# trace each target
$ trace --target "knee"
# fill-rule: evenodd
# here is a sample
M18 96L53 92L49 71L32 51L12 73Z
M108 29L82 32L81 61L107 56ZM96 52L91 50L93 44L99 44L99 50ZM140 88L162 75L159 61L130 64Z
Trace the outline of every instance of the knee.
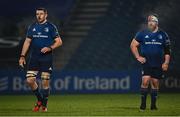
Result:
M159 89L159 81L155 79L152 79L151 84L151 88L154 89Z
M49 87L50 73L46 72L42 72L41 76L42 82L42 88L44 89L48 89Z
M44 80L50 80L50 73L46 72L42 72L41 75L41 79Z
M26 82L29 84L33 84L34 83L36 78L37 72L33 71L27 71L26 78L27 78Z
M141 87L144 88L148 88L148 83L142 83Z
M143 81L141 85L142 88L148 88L149 84L149 81Z
M159 84L152 84L151 88L154 89L159 89Z
M35 82L35 78L27 78L27 81L26 79L27 84L31 85L32 84Z

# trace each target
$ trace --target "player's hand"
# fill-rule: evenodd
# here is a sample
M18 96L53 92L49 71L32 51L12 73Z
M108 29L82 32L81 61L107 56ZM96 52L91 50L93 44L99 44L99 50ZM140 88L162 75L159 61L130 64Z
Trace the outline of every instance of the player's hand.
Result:
M138 61L142 64L144 64L146 62L146 58L145 58L141 56L139 56L138 58L137 56L137 61Z
M51 51L53 50L49 47L43 47L41 50L42 53L46 53Z
M26 63L25 57L20 57L19 62L19 67L20 65L23 69L24 67L24 66Z
M165 63L162 64L162 69L163 71L167 71L169 66L169 64Z

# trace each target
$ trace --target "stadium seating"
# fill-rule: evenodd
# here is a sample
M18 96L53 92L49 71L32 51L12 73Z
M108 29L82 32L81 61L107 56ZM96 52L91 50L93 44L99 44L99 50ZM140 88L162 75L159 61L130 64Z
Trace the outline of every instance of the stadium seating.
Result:
M63 8L59 9L60 2L56 0L56 2L52 3L50 7L47 4L48 9L54 10L53 15L57 15L59 19L55 20L63 19L63 24L65 25L60 25L62 34L63 42L63 46L55 52L55 68L62 70L90 70L130 70L135 68L139 65L134 59L130 51L129 47L131 40L139 29L143 27L148 13L153 12L159 14L160 18L160 25L164 30L168 32L172 42L172 60L170 68L173 69L180 69L176 66L180 66L180 53L179 49L180 45L179 36L180 38L179 30L180 30L179 26L180 22L178 16L180 10L178 4L179 6L180 1L176 0L172 1L156 0L146 1L148 0L140 0L136 1L128 0L105 0L101 1L93 0L78 0L74 3L73 0L66 0L60 1L65 4L66 4ZM1 67L6 68L16 68L17 66L18 59L20 48L23 45L20 43L18 47L7 49L2 47L0 50L0 54L5 56L0 57L0 63ZM24 12L27 12L27 16L23 15L23 12L20 12L21 8L20 9L16 8L16 12L21 13L19 17L28 17L31 15L33 7L28 6L27 8L24 8ZM2 31L3 23L1 23L0 26L1 27L0 32L0 46L2 46L2 38L6 32ZM18 36L22 37L25 35L18 35L18 33L13 31L17 29L9 31ZM14 43L19 42L18 37ZM0 1L4 4L8 4L8 2L4 2ZM1 18L6 21L5 17ZM31 23L27 21L26 24ZM25 4L22 1L21 4ZM4 23L7 24L11 23Z
M65 70L121 70L130 70L139 67L137 63L134 59L130 51L129 47L131 40L135 34L141 27L145 23L145 19L146 15L152 11L159 13L162 18L164 18L163 14L159 11L152 5L157 5L162 3L162 0L158 1L153 0L153 2L151 1L139 0L141 1L121 0L122 1L116 0L112 0L108 11L106 15L98 20L93 26L88 35L83 41L79 47L73 55L69 62L64 69ZM171 37L176 34L179 35L175 30L170 30L166 30L170 25L167 23L162 22L161 24L163 28L168 32ZM180 57L180 55L177 51L179 50L173 47L173 51L177 52L176 53L176 65L177 64L180 64L177 60L177 56ZM168 2L163 5L168 6L176 3ZM167 11L171 11L171 8L167 8ZM172 44L174 44L173 42L179 40L172 40ZM167 19L161 19L162 21ZM173 65L175 64L173 61L172 64ZM176 67L175 65L171 67ZM173 20L174 16L171 20ZM174 53L173 56L174 58ZM178 68L173 68L176 69Z
M24 0L15 1L7 0L1 0L0 3L0 10L1 16L0 21L0 56L1 54L0 61L0 65L2 69L13 69L18 67L18 58L19 60L20 53L22 46L22 42L24 41L28 25L32 24L34 20L35 12L34 10L39 7L44 7L48 9L49 14L48 18L54 23L56 24L58 28L61 27L61 22L65 20L66 20L69 15L69 13L75 2L74 0L55 0L51 2L47 0L43 1L35 0L37 1L28 0L24 1Z

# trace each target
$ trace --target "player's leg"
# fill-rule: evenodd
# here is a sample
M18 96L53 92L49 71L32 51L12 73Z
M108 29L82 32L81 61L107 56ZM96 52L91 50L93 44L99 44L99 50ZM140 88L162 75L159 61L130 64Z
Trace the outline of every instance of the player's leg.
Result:
M42 107L43 105L42 111L47 111L48 95L49 97L50 91L50 87L49 89L50 81L50 73L48 72L42 72L41 74L42 84L42 88L43 100Z
M150 78L152 78L148 75L144 75L142 78L141 89L141 103L140 108L141 110L145 110L146 108L146 103L148 92L148 87L150 82Z
M34 94L37 98L37 101L33 110L34 111L36 112L39 111L40 108L42 104L43 97L41 93L40 92L38 85L36 81L36 79L39 69L39 63L37 59L33 58L31 58L28 64L28 69L26 77L27 77L27 82L28 84L31 88Z
M36 90L38 87L38 86L36 82L36 77L38 73L38 71L27 71L26 77L27 79L26 80L27 84L31 87L32 90Z
M47 107L48 99L50 92L50 79L52 71L52 59L45 61L41 61L40 64L41 73L42 85L42 90L43 100L42 107L43 105L42 111L45 111L43 112L47 111Z
M40 92L36 81L36 77L38 73L38 71L29 71L31 70L27 71L26 78L27 76L27 80L26 80L28 85L32 88L31 89L36 97L37 98L37 102L33 110L34 111L39 111L39 109L42 104L42 100L43 98Z
M162 68L153 68L151 78L151 110L157 110L157 108L156 104L158 96L159 84L159 79L161 79L163 74Z
M158 96L159 84L159 79L153 78L151 78L151 110L157 110L156 101Z
M146 108L146 103L148 92L148 87L150 83L151 75L151 68L144 66L143 65L142 74L141 91L141 101L140 110L145 110Z

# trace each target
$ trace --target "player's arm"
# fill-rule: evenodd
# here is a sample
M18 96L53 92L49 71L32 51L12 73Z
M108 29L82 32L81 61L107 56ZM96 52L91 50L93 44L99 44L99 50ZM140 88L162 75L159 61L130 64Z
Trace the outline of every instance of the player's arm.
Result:
M163 62L162 67L163 71L167 71L169 66L171 56L171 52L170 43L168 44L164 47L164 64Z
M60 36L59 36L55 38L54 41L54 42L51 46L42 48L41 51L43 53L49 52L61 46L62 44L62 38L61 40Z
M142 64L143 64L147 61L146 60L144 57L140 56L138 49L138 48L140 44L137 40L136 42L136 39L133 39L130 45L131 50L136 59Z
M53 44L54 45L52 45L49 47L53 50L61 46L62 44L62 39L60 37L56 37L58 38L55 38L55 40Z
M52 51L62 45L62 40L59 34L56 26L54 25L52 25L51 32L51 34L54 40L54 43L48 47L45 47L41 49L41 52L44 53Z
M19 65L22 67L24 67L24 66L26 63L25 57L28 50L29 50L30 42L31 44L31 39L30 38L26 38L24 42L23 46L20 57L19 61Z

